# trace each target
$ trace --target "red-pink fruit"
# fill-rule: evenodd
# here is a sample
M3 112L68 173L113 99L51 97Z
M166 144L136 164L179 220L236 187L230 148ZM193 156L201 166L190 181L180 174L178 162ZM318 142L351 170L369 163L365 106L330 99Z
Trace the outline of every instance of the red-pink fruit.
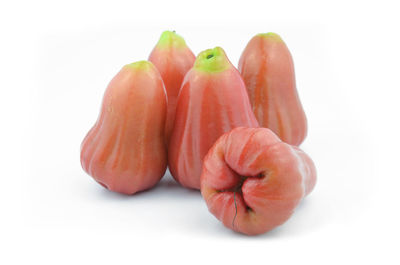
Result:
M292 57L286 45L278 35L273 33L267 33L257 35L250 40L242 54L239 63L239 69L245 82L254 113L261 127L265 127L270 129L279 136L281 140L292 145L300 145L304 139L307 133L307 121L296 88L294 67Z
M218 47L204 51L199 54L193 67L186 75L179 95L174 126L168 151L168 160L170 172L177 181L186 187L200 189L200 178L203 160L209 149L222 134L236 127L242 126L251 127L258 127L258 123L253 114L243 81L237 69L231 64L222 48Z
M81 163L84 170L103 186L113 191L128 194L132 194L152 187L161 179L165 172L167 164L167 153L164 140L164 132L167 106L165 90L161 77L151 62L141 61L123 67L119 73L114 77L108 86L104 95L102 106L98 120L82 142L81 149Z
M176 107L178 96L182 82L186 73L191 69L195 60L195 56L186 44L184 39L173 31L164 31L162 34L157 44L152 51L149 57L149 59L158 69L163 79L168 98L168 106L166 126L166 141L168 144L173 127L173 123L174 123Z
M210 150L204 160L203 169L201 177L201 192L211 213L217 217L226 227L245 234L252 235L264 233L285 222L292 214L294 210L304 196L311 192L316 182L316 171L312 160L299 148L283 142L270 130L266 128L236 128L220 137Z

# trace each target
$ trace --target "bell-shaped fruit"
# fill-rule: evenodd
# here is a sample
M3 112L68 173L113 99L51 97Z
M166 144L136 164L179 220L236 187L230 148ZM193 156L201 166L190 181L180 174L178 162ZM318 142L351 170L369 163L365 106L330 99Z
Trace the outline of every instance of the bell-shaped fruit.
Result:
M166 141L169 142L170 134L171 134L175 116L175 113L178 95L185 75L192 67L196 57L186 44L184 39L173 31L164 31L162 34L157 44L152 51L149 57L149 59L158 69L163 79L168 98L168 106L166 126Z
M291 215L303 197L310 193L316 182L316 170L311 158L298 148L283 142L270 130L266 128L237 128L220 137L210 150L204 160L203 169L201 177L201 191L210 212L218 218L226 227L245 234L252 235L264 233L285 222Z
M140 61L135 63L124 66L109 84L105 92L99 117L93 128L88 133L81 144L81 163L84 170L103 186L113 191L128 194L132 194L152 187L161 179L165 172L167 164L167 156L164 138L164 134L167 106L166 95L162 79L157 69L150 61Z
M270 129L275 133L284 141L293 145L300 145L306 136L307 130L307 121L296 88L294 67L292 57L286 45L280 37L274 33L267 33L254 36L247 45L241 56L239 63L239 70L245 82L254 113L261 127L265 127Z
M259 127L252 111L244 83L237 69L231 64L222 48L217 47L202 52L197 56L194 66L186 75L179 95L174 126L168 151L168 160L170 172L177 181L186 187L199 189L203 158L214 143L222 134L236 127L242 126L251 127Z

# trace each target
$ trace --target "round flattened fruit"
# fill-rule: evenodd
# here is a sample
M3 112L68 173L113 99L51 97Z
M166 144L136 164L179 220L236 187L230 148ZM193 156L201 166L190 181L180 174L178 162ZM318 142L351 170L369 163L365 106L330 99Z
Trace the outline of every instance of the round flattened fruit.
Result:
M201 178L201 191L210 212L214 215L227 227L241 233L252 235L264 233L284 223L290 217L302 198L312 191L316 182L316 169L310 157L297 147L283 142L270 130L266 128L248 128L240 127L222 135L216 142L205 157Z

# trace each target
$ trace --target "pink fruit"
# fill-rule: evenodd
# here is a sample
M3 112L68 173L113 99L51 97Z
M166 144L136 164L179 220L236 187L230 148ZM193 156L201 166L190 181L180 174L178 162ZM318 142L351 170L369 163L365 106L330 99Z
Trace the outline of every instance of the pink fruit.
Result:
M164 132L167 106L165 90L160 74L151 62L145 61L140 61L135 63L124 66L121 70L112 80L108 86L104 95L100 114L97 121L84 139L81 146L81 162L83 169L99 183L110 190L126 194L131 194L153 187L163 177L167 164L167 153L164 140Z
M168 97L168 105L166 125L166 142L169 143L169 140L173 127L178 96L182 82L186 73L191 69L195 60L195 56L186 44L184 39L174 32L168 31L162 32L162 34L157 44L152 51L149 57L149 59L158 69L162 77Z
M222 134L238 126L258 127L258 123L253 114L243 81L237 69L231 64L222 48L217 47L204 51L199 54L193 67L186 75L179 95L174 126L168 151L168 160L170 172L177 181L186 187L200 189L200 177L202 168L203 158L214 143Z
M292 145L300 145L304 139L307 133L307 121L296 88L294 68L292 57L286 45L278 35L273 33L267 33L254 36L247 45L241 56L239 63L239 69L246 85L253 111L261 127L269 128L284 141Z
M283 223L290 217L302 198L312 191L316 181L316 172L315 167L310 157L298 148L283 142L270 130L265 128L242 128L234 129L220 137L210 150L204 160L203 169L201 177L201 192L211 213L217 217L226 227L245 234L254 235L266 232Z

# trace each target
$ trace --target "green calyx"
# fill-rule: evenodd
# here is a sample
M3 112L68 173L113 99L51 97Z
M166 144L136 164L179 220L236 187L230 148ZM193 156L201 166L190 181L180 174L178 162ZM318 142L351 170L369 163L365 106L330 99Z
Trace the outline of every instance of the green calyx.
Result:
M194 64L194 68L198 70L211 73L220 72L232 67L232 66L224 51L221 47L216 47L213 49L209 49L202 52L198 55L196 59Z
M139 70L149 70L153 68L154 67L152 63L148 61L142 60L143 61L139 61L129 64L127 64L126 67L129 68Z
M281 42L283 42L282 38L277 34L272 32L267 32L269 33L262 33L255 35L269 40L271 40Z
M161 36L156 46L157 47L161 49L165 49L170 47L183 48L187 47L186 44L185 40L179 35L174 32L176 31L164 31L161 35Z

